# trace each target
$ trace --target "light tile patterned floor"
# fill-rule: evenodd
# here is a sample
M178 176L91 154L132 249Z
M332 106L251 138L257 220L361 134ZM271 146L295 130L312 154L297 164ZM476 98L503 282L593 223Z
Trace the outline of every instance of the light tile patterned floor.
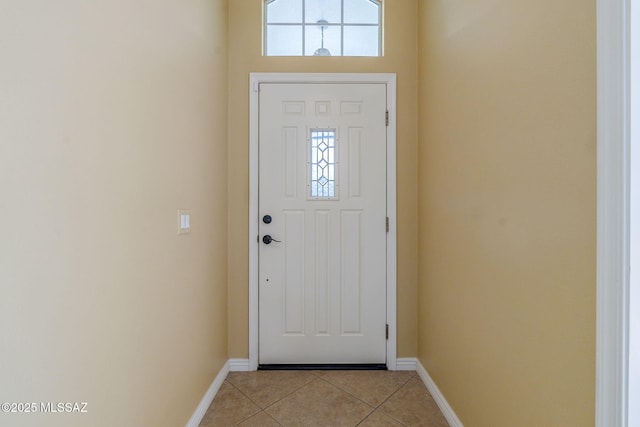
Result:
M410 426L449 427L447 423L425 386L415 372L399 371L259 371L255 372L231 372L221 387L216 397L203 418L200 427L225 426L261 427L282 426L361 426L366 427L389 426Z

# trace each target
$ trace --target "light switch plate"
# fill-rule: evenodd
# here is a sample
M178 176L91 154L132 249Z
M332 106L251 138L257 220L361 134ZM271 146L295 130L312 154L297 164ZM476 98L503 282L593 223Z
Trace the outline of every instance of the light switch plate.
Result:
M178 209L178 235L190 233L190 210L186 209Z

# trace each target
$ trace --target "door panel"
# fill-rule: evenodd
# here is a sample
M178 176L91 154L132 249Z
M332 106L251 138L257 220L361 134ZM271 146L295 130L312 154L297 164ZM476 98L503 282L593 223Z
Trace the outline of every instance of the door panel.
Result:
M259 176L259 210L260 214L259 265L259 364L294 363L386 363L385 325L386 321L386 86L382 84L264 84L260 85ZM261 240L266 234L276 239L267 245ZM262 221L264 214L273 218L269 224Z

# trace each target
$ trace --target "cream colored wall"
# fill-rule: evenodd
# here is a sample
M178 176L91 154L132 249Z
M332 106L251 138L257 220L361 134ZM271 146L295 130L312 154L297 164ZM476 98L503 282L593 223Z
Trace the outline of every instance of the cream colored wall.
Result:
M88 402L87 414L0 414L0 424L16 426L184 426L227 357L226 160L226 0L158 0L151 2L115 0L1 1L0 26L0 297L0 402ZM177 208L191 208L193 233L179 238L177 234Z
M398 115L397 152L398 183L397 187L398 217L398 356L415 356L417 349L416 319L417 315L416 297L417 293L417 205L416 194L417 172L417 23L418 0L392 0L385 7L385 56L378 58L363 58L265 57L261 56L262 28L256 24L262 21L262 0L230 1L229 10L229 326L229 357L248 358L248 198L249 181L248 158L248 126L249 72L374 72L397 73L397 111Z
M419 209L419 357L463 423L468 426L587 426L594 425L596 204L596 149L595 2L576 0L561 1L481 0L473 2L424 0L420 2L420 86Z

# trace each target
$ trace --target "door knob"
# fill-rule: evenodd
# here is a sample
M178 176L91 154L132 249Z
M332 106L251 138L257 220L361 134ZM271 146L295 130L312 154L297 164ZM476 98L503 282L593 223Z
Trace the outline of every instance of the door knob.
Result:
M269 215L264 215L262 221L266 224L270 224L272 221L272 217Z
M282 242L273 238L269 235L265 235L262 239L263 243L268 244L269 244L273 242Z

